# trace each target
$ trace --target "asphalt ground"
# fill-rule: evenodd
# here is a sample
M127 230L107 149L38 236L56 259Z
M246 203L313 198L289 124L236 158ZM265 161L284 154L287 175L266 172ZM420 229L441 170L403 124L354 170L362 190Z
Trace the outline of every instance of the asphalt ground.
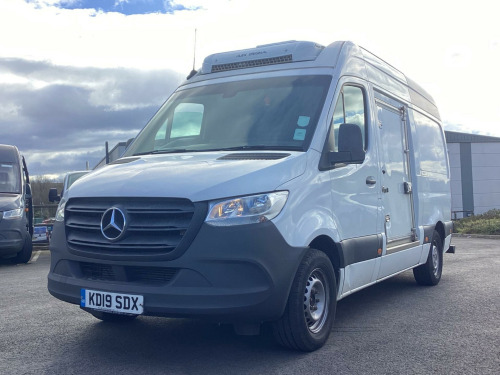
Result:
M288 374L500 374L500 240L475 238L457 238L452 241L457 247L457 254L445 254L443 274L440 284L434 287L418 287L409 271L352 295L339 302L336 320L331 337L323 348L313 353L298 353L277 346L267 330L260 336L235 336L231 327L196 320L141 317L128 324L111 324L100 322L74 305L67 304L52 297L47 291L46 280L50 262L50 252L36 248L31 262L22 266L0 260L0 374Z

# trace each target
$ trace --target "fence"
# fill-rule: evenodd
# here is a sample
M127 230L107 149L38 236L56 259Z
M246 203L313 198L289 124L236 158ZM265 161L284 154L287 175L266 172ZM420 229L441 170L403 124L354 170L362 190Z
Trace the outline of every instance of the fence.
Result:
M41 223L46 219L54 218L56 213L57 208L58 204L47 204L45 205L33 205L34 217L34 224L37 224Z

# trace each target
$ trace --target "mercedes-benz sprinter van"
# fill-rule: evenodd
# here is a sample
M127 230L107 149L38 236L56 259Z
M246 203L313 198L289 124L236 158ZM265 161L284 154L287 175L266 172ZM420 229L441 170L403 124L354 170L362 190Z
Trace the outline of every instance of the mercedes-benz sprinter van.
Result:
M30 260L32 253L33 217L31 190L29 182L29 175L24 158L20 154L18 150L15 146L7 145L0 145L0 257L7 258L11 258L17 263L26 263Z
M102 320L129 320L141 315L177 317L202 317L234 323L237 333L257 333L262 322L272 322L277 340L283 345L308 352L323 346L332 329L338 299L411 268L418 284L437 285L442 275L443 252L451 250L450 175L444 135L438 110L430 95L394 67L352 42L336 42L326 47L310 42L283 42L245 50L215 54L206 58L201 69L184 82L146 125L120 159L77 180L59 204L51 245L51 265L47 285L52 296L77 305Z

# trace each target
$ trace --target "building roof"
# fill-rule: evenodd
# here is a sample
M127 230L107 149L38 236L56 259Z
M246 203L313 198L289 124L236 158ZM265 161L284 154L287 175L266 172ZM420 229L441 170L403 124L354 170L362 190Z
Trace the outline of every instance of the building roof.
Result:
M496 137L476 134L467 133L463 133L451 131L445 131L446 143L483 143L500 142L500 137Z

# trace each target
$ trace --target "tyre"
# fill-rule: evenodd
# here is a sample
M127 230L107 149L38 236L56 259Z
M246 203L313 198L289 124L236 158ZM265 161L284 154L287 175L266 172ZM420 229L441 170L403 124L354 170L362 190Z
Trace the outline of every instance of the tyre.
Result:
M440 236L438 232L434 230L431 242L431 245L426 263L419 266L413 269L414 278L419 285L425 285L430 286L437 285L441 278L443 263L443 244Z
M116 314L107 312L99 311L87 311L96 318L105 322L116 322L114 323L128 322L134 320L137 316L138 315L134 315Z
M23 247L19 253L15 256L14 261L16 263L27 263L31 259L33 246L31 237L28 232L26 232L25 241Z
M278 343L286 347L297 350L309 352L322 347L329 337L335 317L337 288L335 275L333 267L327 255L312 248L305 256L299 267L293 282L284 314L279 320L273 323L273 333Z

